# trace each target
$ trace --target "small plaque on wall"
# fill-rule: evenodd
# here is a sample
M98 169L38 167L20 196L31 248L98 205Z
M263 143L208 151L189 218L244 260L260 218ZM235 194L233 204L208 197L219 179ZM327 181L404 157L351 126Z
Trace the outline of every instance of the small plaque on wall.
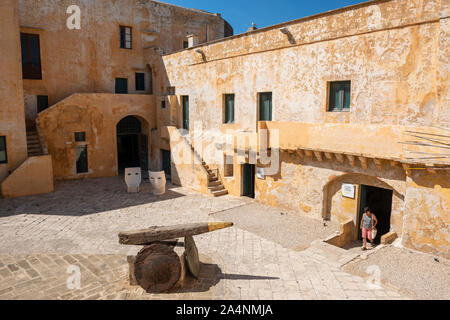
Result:
M258 179L265 179L265 173L264 168L256 168L256 175Z
M341 190L342 192L342 196L345 197L353 199L355 198L355 185L346 183L343 183L342 186Z

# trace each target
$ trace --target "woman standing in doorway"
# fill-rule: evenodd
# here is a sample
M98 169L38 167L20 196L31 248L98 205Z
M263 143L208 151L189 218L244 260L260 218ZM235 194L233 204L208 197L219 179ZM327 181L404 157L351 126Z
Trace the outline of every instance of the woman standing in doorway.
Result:
M367 240L366 241L367 237L371 243L371 247L373 247L372 231L375 227L377 225L378 221L376 217L373 213L370 212L370 208L369 207L365 207L363 216L361 220L360 229L362 229L362 231L363 245L362 250L367 250L366 246Z

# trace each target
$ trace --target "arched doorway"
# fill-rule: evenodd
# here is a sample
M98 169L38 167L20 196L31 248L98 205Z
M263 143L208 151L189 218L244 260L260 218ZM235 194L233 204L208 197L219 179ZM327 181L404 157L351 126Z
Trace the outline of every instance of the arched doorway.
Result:
M119 174L123 173L125 168L134 167L141 167L142 170L148 170L148 136L142 133L145 120L141 120L134 116L127 116L120 121L116 126L117 138L117 148L118 168Z
M378 177L359 173L348 173L337 177L334 177L325 184L323 188L323 193L322 218L326 220L330 220L332 216L339 221L343 222L353 220L354 224L354 229L351 233L351 239L356 240L361 238L361 233L359 226L363 210L366 206L370 207L372 212L376 214L378 219L378 232L375 242L379 242L382 235L390 231L392 225L397 230L401 230L401 225L404 200L404 191L403 180L398 180L398 183L390 184ZM344 194L342 190L344 184L355 187L353 194ZM390 183L395 182L391 179Z

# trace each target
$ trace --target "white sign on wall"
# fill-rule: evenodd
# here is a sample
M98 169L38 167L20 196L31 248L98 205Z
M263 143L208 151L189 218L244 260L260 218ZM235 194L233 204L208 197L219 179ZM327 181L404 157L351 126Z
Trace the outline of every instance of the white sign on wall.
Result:
M343 183L342 186L341 190L342 192L342 196L345 197L353 199L355 198L355 185L346 183Z
M264 168L259 167L257 168L256 169L256 175L258 179L265 179L265 172Z

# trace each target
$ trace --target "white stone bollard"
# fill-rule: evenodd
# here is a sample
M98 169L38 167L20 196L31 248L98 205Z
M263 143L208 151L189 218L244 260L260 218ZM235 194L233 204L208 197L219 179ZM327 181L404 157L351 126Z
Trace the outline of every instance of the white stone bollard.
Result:
M138 193L141 182L141 169L140 167L136 167L134 168L126 168L125 171L125 181L127 185L128 189L128 193Z
M149 171L149 177L151 184L153 188L153 194L156 195L161 195L165 194L166 190L166 180L165 173L164 171L156 172Z

